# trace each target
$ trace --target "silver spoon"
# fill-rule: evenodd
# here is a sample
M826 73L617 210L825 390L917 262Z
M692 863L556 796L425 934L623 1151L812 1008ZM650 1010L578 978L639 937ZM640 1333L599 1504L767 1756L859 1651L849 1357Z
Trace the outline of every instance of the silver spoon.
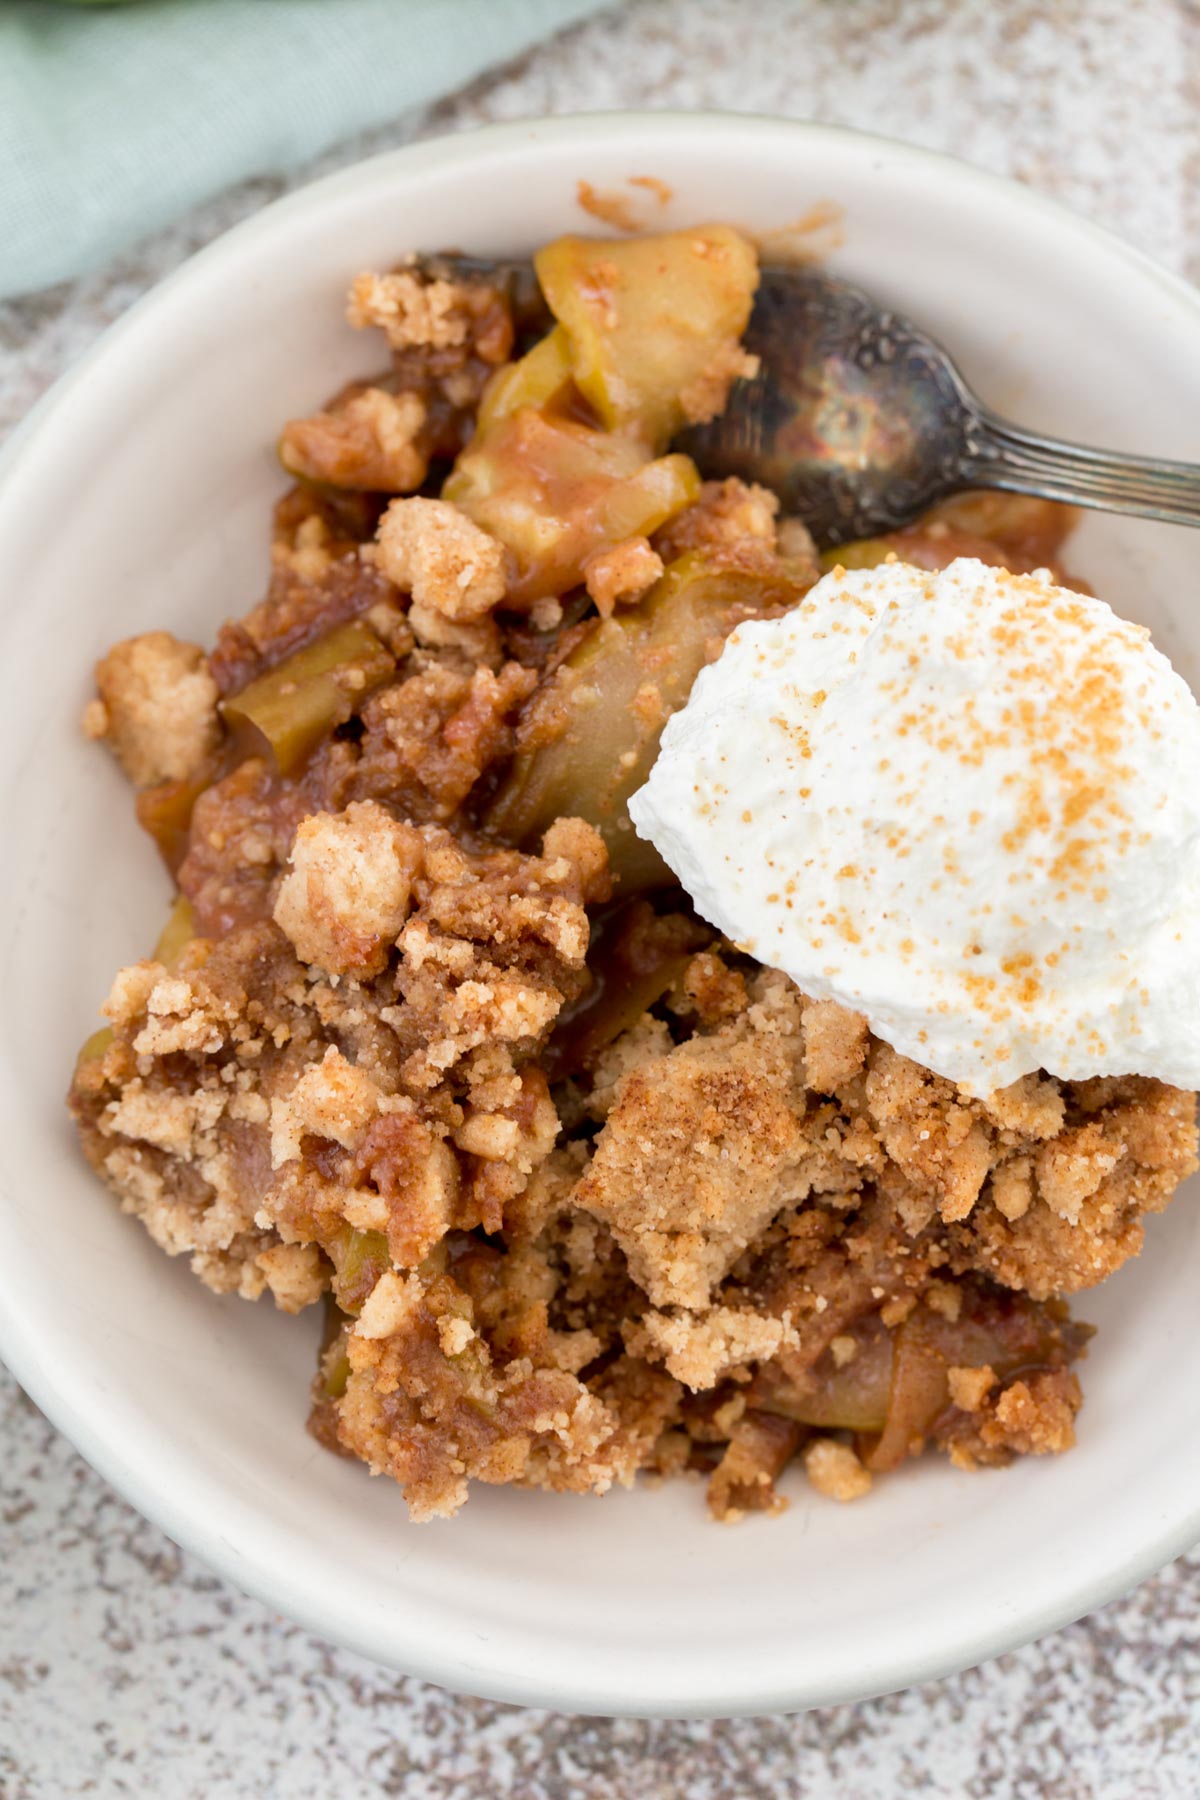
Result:
M999 489L1186 525L1200 525L1200 466L1092 449L1025 431L992 412L972 393L947 353L903 316L882 306L860 289L819 269L766 265L744 344L762 359L758 376L735 384L725 411L710 424L684 432L678 441L711 477L735 475L773 488L787 512L801 515L820 543L835 544L900 528L940 499L969 488ZM508 289L520 324L534 328L547 320L530 263L441 256L423 262L433 272L497 282Z

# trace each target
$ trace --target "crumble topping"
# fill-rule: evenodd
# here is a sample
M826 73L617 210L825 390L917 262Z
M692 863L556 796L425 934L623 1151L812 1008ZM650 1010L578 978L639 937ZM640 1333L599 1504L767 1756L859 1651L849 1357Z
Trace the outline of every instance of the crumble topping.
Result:
M952 1463L963 1469L1005 1465L1016 1455L1061 1455L1075 1443L1074 1420L1082 1398L1077 1378L1066 1369L1011 1382L997 1397L982 1399L962 1426L948 1434L947 1445Z
M591 557L583 564L583 575L587 591L601 617L610 617L617 606L637 603L662 575L666 564L645 536L635 536Z
M470 623L482 618L502 602L506 591L504 546L455 507L441 500L412 498L392 502L380 522L374 558L388 578L412 597L412 612L434 613L455 623Z
M698 1315L647 1312L629 1337L630 1347L651 1360L662 1359L668 1372L694 1392L714 1388L722 1379L736 1372L744 1374L751 1363L770 1360L782 1349L799 1344L786 1316L782 1319L728 1306L715 1306Z
M335 1045L328 1046L320 1063L308 1065L288 1093L276 1096L271 1103L271 1159L273 1168L300 1157L305 1135L327 1139L347 1149L358 1149L377 1111L381 1091L369 1073L349 1062Z
M868 1029L865 1019L832 1001L809 1001L801 1009L800 1019L804 1044L805 1073L808 1086L820 1093L834 1093L856 1077L865 1066L868 1047Z
M706 423L719 415L725 406L730 388L736 379L753 379L759 372L760 360L756 355L746 352L740 345L727 343L720 346L705 369L681 389L679 399L684 418L691 424Z
M669 560L691 551L727 552L739 558L749 549L775 550L777 542L776 520L779 510L778 496L758 484L748 484L734 476L721 481L705 481L694 504L685 509L656 536L655 543L663 557Z
M375 326L383 330L392 349L399 350L430 348L440 350L466 343L472 314L470 288L445 280L424 281L415 271L403 269L384 274L362 273L353 282L347 304L347 320L356 330Z
M872 1488L872 1477L849 1445L828 1437L816 1437L804 1448L803 1457L805 1472L812 1486L824 1497L843 1503L863 1497Z
M996 1375L989 1365L980 1368L960 1367L955 1366L948 1369L947 1374L950 1396L955 1406L966 1412L975 1413L981 1410L988 1394L996 1386Z
M428 469L427 407L420 396L411 392L392 393L380 387L353 384L328 410L288 422L280 438L279 455L289 471L304 480L369 491L404 494L422 485Z
M741 1401L726 1402L713 1414L713 1429L718 1439L728 1438L721 1459L708 1480L708 1501L712 1516L726 1523L736 1523L750 1511L777 1514L785 1509L788 1501L777 1490L774 1484L796 1452L804 1434L799 1424L773 1414L748 1410Z
M93 698L86 703L81 716L81 725L85 736L92 740L102 739L109 733L110 721L108 709L100 698Z
M88 736L106 738L130 781L138 788L189 775L217 745L221 733L216 709L218 692L202 648L178 640L165 631L152 631L117 644L96 666L95 675L99 698L85 709L84 728Z
M364 979L380 972L407 916L414 878L421 865L424 847L418 830L400 823L375 801L353 802L343 814L314 813L300 822L292 845L288 871L281 882L274 907L274 918L302 960L335 976L349 973Z
M387 973L349 985L298 957L273 920L186 946L176 973L149 962L120 972L107 1005L113 1039L78 1068L72 1096L87 1150L106 1178L172 1252L222 1253L225 1263L195 1267L228 1288L229 1266L281 1241L321 1251L326 1286L344 1281L354 1233L380 1233L399 1267L418 1262L454 1227L496 1222L553 1150L560 1124L543 1074L528 1065L565 1000L579 993L589 932L583 902L607 891L603 843L587 825L565 819L548 837L543 858L502 850L473 857L436 826L420 832L363 808L371 831L398 832L404 851L420 848L405 870L413 907ZM360 944L379 932L379 893L366 882L325 888L317 875L319 905L338 904L334 941ZM314 817L312 837L319 847L342 821ZM348 864L333 857L332 869L345 877Z
M847 1007L810 995L702 922L631 829L626 799L653 761L662 723L735 622L795 608L820 572L812 536L767 490L735 479L703 482L683 456L647 460L680 416L710 417L751 364L723 324L681 350L670 305L661 317L623 273L623 246L572 239L568 264L589 287L578 319L559 280L556 335L528 347L545 316L483 281L453 281L415 266L355 281L348 316L386 334L392 367L284 428L280 456L302 483L276 507L267 597L219 632L212 656L157 631L117 646L101 664L83 727L117 752L181 895L156 956L119 971L69 1096L86 1155L128 1213L215 1292L327 1312L309 1427L320 1442L399 1482L414 1519L454 1513L475 1480L598 1495L639 1475L702 1475L714 1518L779 1512L792 1465L819 1495L848 1501L929 1445L965 1469L1069 1449L1082 1393L1073 1369L1089 1338L1062 1298L1105 1279L1141 1247L1143 1223L1196 1167L1196 1097L1140 1076L1061 1081L1035 1071L981 1098L899 1053ZM1070 515L1044 502L966 495L887 541L898 557L934 569L962 554L1030 570L1053 564ZM311 729L298 756L234 739L217 706L267 678L268 701ZM718 278L748 310L753 259L699 231L660 241L695 281ZM482 490L502 493L505 543L424 485L467 446ZM738 594L719 609L676 570L666 624L645 595L684 556ZM1084 713L1058 732L1086 731L1112 760L1108 674L1095 668ZM293 680L300 651L325 652L344 626L371 658ZM631 386L606 335L632 327L642 359ZM1054 743L1026 792L1016 830L1034 830ZM1103 813L1103 795L1073 795L1080 835ZM1082 851L1062 864L1063 883L1097 875ZM690 372L663 388L658 353Z
M330 573L335 553L335 544L328 522L318 513L312 513L302 519L288 538L276 537L271 546L272 563L276 569L295 577L302 583L316 585L322 582Z
M811 1164L820 1151L805 1131L803 1091L796 1041L779 1029L775 1017L761 1023L747 1019L691 1040L637 1066L621 1080L590 1164L575 1193L576 1202L608 1223L629 1260L631 1273L656 1306L701 1307L740 1253L789 1199L801 1198L811 1184Z
M259 1252L255 1259L255 1266L261 1273L278 1307L286 1313L297 1313L321 1298L326 1285L323 1260L316 1246L300 1244L279 1244Z

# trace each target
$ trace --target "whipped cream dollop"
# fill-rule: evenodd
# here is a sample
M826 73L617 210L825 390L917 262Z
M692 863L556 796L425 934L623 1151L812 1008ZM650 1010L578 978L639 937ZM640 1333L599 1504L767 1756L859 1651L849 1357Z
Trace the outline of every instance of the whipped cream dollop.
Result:
M1147 1074L1186 1088L1200 1087L1200 710L1189 688L1141 628L1119 618L1103 602L1055 585L1046 571L1024 577L965 558L936 573L897 563L824 575L800 607L775 620L741 625L667 726L652 774L629 804L636 830L655 844L704 917L760 962L784 970L807 995L844 1002L895 1048L981 1097L1037 1068L1069 1080L1104 1074Z

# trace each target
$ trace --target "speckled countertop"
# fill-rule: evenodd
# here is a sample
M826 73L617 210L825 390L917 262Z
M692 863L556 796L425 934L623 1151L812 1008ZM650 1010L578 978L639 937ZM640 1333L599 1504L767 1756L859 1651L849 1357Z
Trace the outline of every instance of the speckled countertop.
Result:
M78 1457L0 1370L0 1800L64 1800L80 1794L163 1799L394 1795L431 1800L775 1800L776 1796L874 1800L912 1794L961 1800L1193 1800L1200 1791L1200 1554L1184 1559L1124 1601L1036 1645L955 1679L888 1698L788 1719L699 1724L580 1720L455 1698L329 1647L228 1588L131 1511ZM412 137L525 114L643 105L763 110L860 125L951 151L1044 188L1200 281L1200 6L1177 0L632 0L418 119L407 119L322 161L321 170ZM137 295L198 246L284 188L281 181L254 181L208 205L98 275L0 308L0 432L10 429L44 390Z

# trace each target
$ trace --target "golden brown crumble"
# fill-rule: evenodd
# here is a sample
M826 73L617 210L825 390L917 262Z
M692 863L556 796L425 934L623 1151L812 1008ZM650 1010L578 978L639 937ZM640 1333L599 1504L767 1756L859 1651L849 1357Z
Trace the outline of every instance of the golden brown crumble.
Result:
M375 801L354 802L340 816L317 812L300 821L274 907L274 917L302 960L331 975L352 974L362 979L381 972L407 916L413 880L422 860L423 843L415 828L401 823Z
M503 546L454 507L441 500L413 498L391 502L378 527L375 561L393 583L411 596L411 613L434 613L456 623L476 622L503 602L506 589L506 559Z
M615 1482L628 1485L642 1460L644 1426L630 1426L625 1413L671 1415L673 1385L647 1371L635 1383L616 1364L597 1393L590 1390L575 1375L546 1359L533 1333L520 1352L500 1362L475 1327L472 1297L447 1276L385 1274L345 1341L350 1373L336 1412L338 1442L402 1484L414 1519L454 1512L465 1500L469 1481L537 1484L564 1490L603 1492Z
M281 1243L259 1253L256 1262L277 1305L285 1312L296 1313L320 1299L325 1290L326 1282L324 1259L315 1245Z
M986 1396L969 1409L969 1416L947 1433L947 1446L952 1461L960 1468L1004 1465L1017 1455L1062 1454L1075 1443L1074 1419L1083 1398L1075 1374L1064 1369L1012 1381L996 1397Z
M395 394L376 386L353 384L325 411L287 423L280 438L279 456L290 473L303 480L374 492L406 494L422 485L428 469L427 407L421 397L408 391Z
M667 1056L674 1046L669 1026L665 1020L646 1012L598 1053L592 1068L592 1082L586 1101L587 1111L593 1119L602 1122L609 1116L625 1077L657 1058Z
M803 1454L805 1472L812 1486L824 1497L843 1503L863 1497L872 1487L872 1477L849 1445L829 1437L816 1437L806 1445Z
M636 603L662 575L665 567L662 557L653 549L645 536L636 536L591 557L582 567L585 586L601 617L610 617L617 606Z
M805 1075L808 1086L819 1093L833 1093L855 1078L864 1067L868 1046L868 1030L864 1019L833 1002L827 1001L809 1001L802 1008L800 1018L804 1044Z
M471 313L469 289L446 280L425 281L414 271L404 269L384 274L362 273L353 283L347 305L347 321L355 328L380 327L394 350L417 348L443 349L464 344L469 333Z
M272 544L272 562L277 569L297 578L302 583L318 585L329 575L334 559L335 545L328 522L318 513L312 513L298 523L294 532L285 538L276 538Z
M811 998L714 935L631 831L624 804L651 764L662 724L734 623L796 605L820 572L812 536L764 487L701 477L666 441L680 419L710 417L750 364L732 332L753 298L753 255L735 232L710 228L630 245L567 239L538 263L556 324L487 282L450 280L417 265L355 281L349 318L385 333L392 366L284 428L280 458L301 481L276 507L267 596L204 651L157 631L116 646L101 663L83 727L116 751L181 895L157 956L119 971L104 1010L110 1025L81 1052L69 1097L86 1155L128 1212L214 1291L328 1314L310 1421L318 1440L397 1479L416 1519L454 1512L475 1480L598 1494L647 1474L701 1473L715 1518L781 1509L780 1476L798 1462L819 1494L848 1501L929 1445L968 1469L1069 1449L1082 1396L1073 1368L1088 1339L1062 1298L1105 1279L1141 1247L1143 1223L1196 1167L1196 1098L1139 1076L1069 1083L1031 1074L982 1102L894 1051L853 1011ZM1044 501L963 495L878 547L932 568L966 553L1022 570L1054 563L1071 515ZM647 258L676 272L662 307L640 276ZM460 457L440 499L432 478Z
M107 1005L113 1040L79 1066L72 1096L89 1156L165 1248L251 1261L278 1241L319 1246L337 1278L353 1232L381 1232L397 1257L426 1254L451 1226L496 1219L554 1147L559 1122L541 1071L521 1064L539 1046L565 999L579 991L587 940L584 900L604 893L604 847L588 827L566 820L549 838L547 858L497 851L473 858L437 828L403 828L412 907L390 975L337 986L328 971L299 961L281 930L270 921L188 945L175 972L149 962L120 972ZM379 932L378 892L342 885L334 939L359 946ZM324 840L346 820L313 820Z
M738 379L752 379L759 371L759 358L738 345L724 344L715 351L707 367L681 388L679 399L684 418L691 424L705 423L718 416L725 406L731 385Z
M726 1523L735 1523L752 1510L776 1514L785 1509L788 1501L776 1490L775 1483L793 1457L804 1434L799 1424L770 1413L746 1410L734 1404L723 1408L716 1428L719 1439L727 1439L726 1447L708 1483L708 1498L711 1515Z
M952 1366L947 1372L950 1397L954 1405L964 1411L973 1413L980 1411L988 1394L996 1384L995 1372L988 1365L978 1368Z
M106 738L132 783L138 788L189 775L215 747L221 734L216 710L218 693L204 650L161 631L153 631L118 643L97 665L95 673L99 699L85 713L84 728L89 736Z
M779 509L779 499L766 488L731 477L721 481L704 481L698 499L659 533L655 541L661 555L668 560L696 550L744 554L748 546L776 549L776 519Z
M668 1372L694 1392L707 1390L735 1372L745 1374L751 1364L771 1359L782 1349L797 1342L786 1317L765 1316L746 1309L718 1305L699 1314L646 1312L628 1338L630 1349L652 1361L662 1360Z
M380 1110L381 1090L369 1072L349 1061L335 1045L329 1045L320 1062L307 1065L292 1086L272 1099L270 1119L270 1149L273 1169L302 1157L304 1137L323 1138L348 1150L358 1150Z
M697 1036L658 1057L641 1062L622 1078L589 1167L575 1192L576 1203L608 1223L629 1260L632 1275L656 1306L706 1307L713 1286L788 1200L801 1199L811 1184L809 1165L822 1153L805 1130L796 1004L789 1019L786 1004L764 1022L749 1015L709 1036Z
M81 716L81 724L85 736L94 741L106 737L110 727L108 709L100 698L93 698L86 703Z

